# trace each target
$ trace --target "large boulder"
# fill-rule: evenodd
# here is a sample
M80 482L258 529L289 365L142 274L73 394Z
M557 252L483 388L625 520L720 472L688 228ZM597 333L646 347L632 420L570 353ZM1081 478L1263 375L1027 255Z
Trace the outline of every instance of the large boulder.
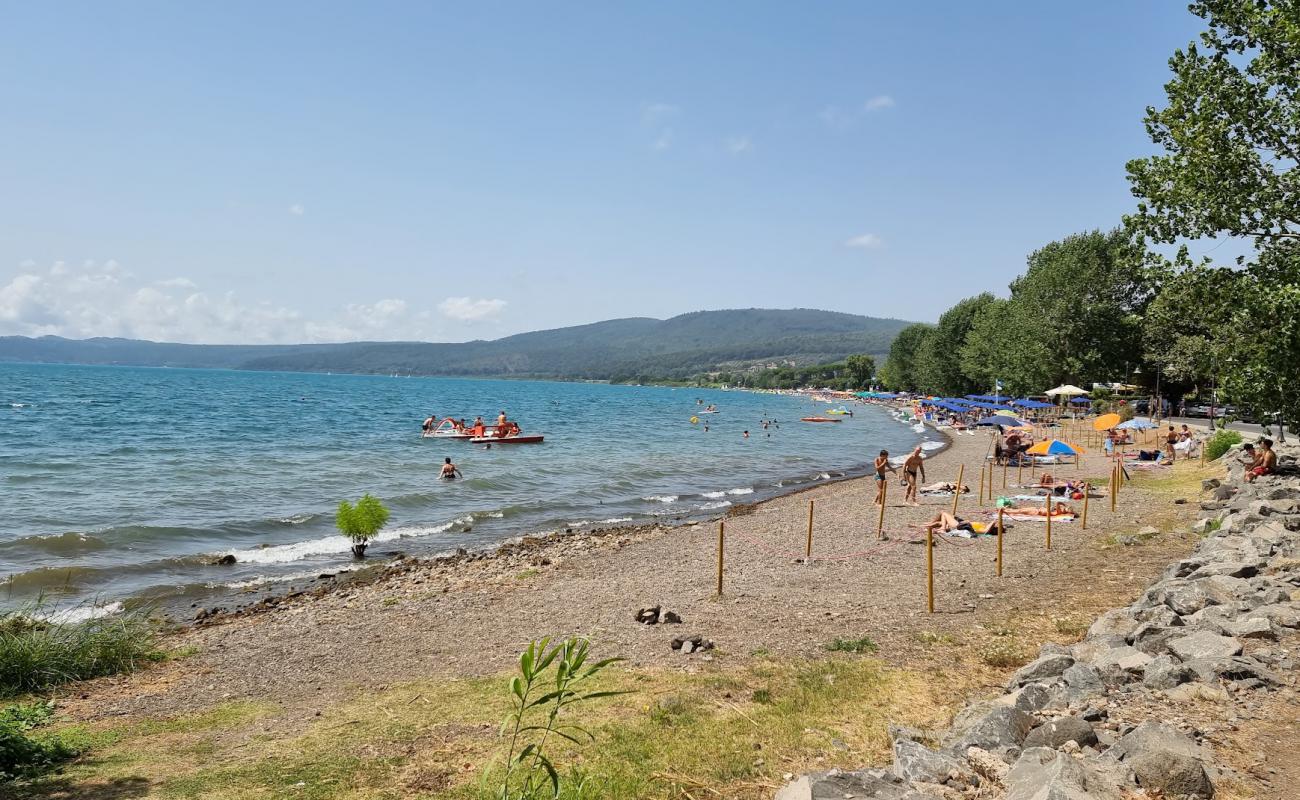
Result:
M893 752L894 760L892 771L899 778L908 783L915 781L939 784L954 779L962 783L977 783L975 776L964 763L949 755L931 750L923 745L909 739L899 739L894 742Z
M1024 685L1041 681L1059 676L1075 663L1075 659L1070 655L1051 653L1041 656L1023 667L1014 674L1008 682L1008 691Z
M1196 679L1199 675L1193 668L1178 662L1167 654L1155 658L1144 668L1143 685L1153 689L1171 689L1177 686Z
M1092 725L1077 716L1061 716L1047 721L1030 731L1023 743L1025 748L1042 747L1059 748L1071 740L1082 746L1095 745L1098 740Z
M1190 583L1176 582L1158 591L1157 598L1161 602L1175 613L1181 616L1189 615L1213 603L1203 587L1197 584Z
M1063 672L1062 676L1068 686L1073 689L1098 692L1105 688L1100 673L1096 668L1090 665L1076 663Z
M1280 627L1289 628L1300 628L1300 604L1289 602L1261 606L1246 612L1244 616L1248 617L1261 617Z
M1104 771L1091 768L1083 761L1047 747L1035 747L1024 750L1006 777L1004 800L1117 800L1120 796L1119 785Z
M878 800L939 800L935 795L916 791L896 777L876 770L850 772L837 770L800 776L782 787L775 796L774 800L842 800L846 798L874 798Z
M978 747L1004 756L1018 750L1032 726L1032 717L1013 706L988 704L979 715L972 714L963 719L960 715L961 725L956 721L943 742L945 749L957 755L964 753L968 747Z
M1169 651L1185 662L1197 659L1222 658L1238 655L1242 650L1242 643L1237 639L1202 630L1194 632L1186 636L1170 639L1167 644Z
M1200 750L1191 739L1170 726L1154 722L1145 722L1118 740L1105 754L1106 758L1120 762L1132 770L1139 785L1148 790L1157 790L1170 797L1186 797L1193 796L1207 800L1214 797L1215 789L1204 767Z

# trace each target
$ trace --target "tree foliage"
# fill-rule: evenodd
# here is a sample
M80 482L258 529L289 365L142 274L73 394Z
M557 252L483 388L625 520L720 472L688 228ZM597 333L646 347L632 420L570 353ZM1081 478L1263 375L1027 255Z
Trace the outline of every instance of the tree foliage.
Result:
M353 505L345 500L340 502L336 516L336 525L340 532L354 542L353 551L358 557L362 556L368 543L385 525L389 517L389 512L379 499L367 493Z
M933 329L931 325L916 323L905 328L898 333L890 347L888 358L880 371L879 378L882 385L893 390L915 390L918 386L915 364L917 355L924 341Z
M914 371L917 388L930 394L958 396L984 389L992 389L992 382L975 381L963 371L959 355L979 311L997 301L992 294L986 292L977 296L962 300L940 316L937 324L923 339L915 352Z

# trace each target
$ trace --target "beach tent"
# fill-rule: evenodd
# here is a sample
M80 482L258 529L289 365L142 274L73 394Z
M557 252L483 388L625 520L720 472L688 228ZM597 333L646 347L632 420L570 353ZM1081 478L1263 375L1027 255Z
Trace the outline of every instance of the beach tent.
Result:
M1087 395L1087 391L1076 386L1066 384L1054 388L1045 392L1046 395L1054 397L1061 396L1068 396Z

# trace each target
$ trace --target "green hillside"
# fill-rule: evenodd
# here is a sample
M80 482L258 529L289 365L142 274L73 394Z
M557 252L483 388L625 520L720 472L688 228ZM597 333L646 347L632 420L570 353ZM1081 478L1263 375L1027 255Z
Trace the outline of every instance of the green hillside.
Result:
M234 346L169 344L120 339L0 338L0 361L48 362L359 373L535 377L589 379L678 379L723 367L730 368L774 360L788 360L803 364L835 360L853 353L883 354L905 321L805 309L780 310L748 309L694 312L667 319L629 318L516 335L496 340L459 343L367 342L321 345Z

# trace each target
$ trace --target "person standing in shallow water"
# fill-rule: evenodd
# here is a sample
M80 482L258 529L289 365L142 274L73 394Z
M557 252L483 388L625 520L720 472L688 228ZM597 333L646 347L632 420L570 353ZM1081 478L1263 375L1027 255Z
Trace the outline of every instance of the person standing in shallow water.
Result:
M444 480L453 480L459 477L463 477L459 470L449 457L447 457L441 469L440 478Z
M887 471L896 473L897 471L889 462L889 454L887 450L881 450L874 462L874 466L876 471L876 497L872 504L875 506L882 506L884 502L886 474Z

